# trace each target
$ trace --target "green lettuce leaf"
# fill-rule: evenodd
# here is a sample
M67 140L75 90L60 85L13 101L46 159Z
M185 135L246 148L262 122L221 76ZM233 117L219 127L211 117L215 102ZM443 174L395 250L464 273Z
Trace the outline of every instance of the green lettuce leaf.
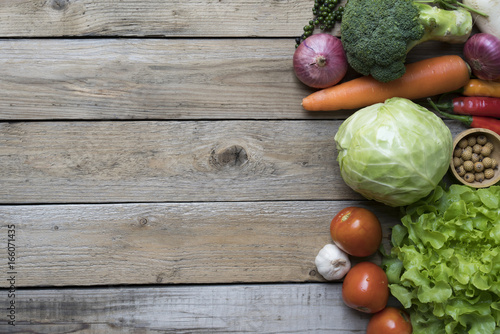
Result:
M383 262L389 280L391 293L410 313L414 333L456 333L485 334L500 333L500 186L494 186L477 190L463 185L451 185L448 189L439 186L426 197L404 208L401 223L393 227L391 238L392 249Z

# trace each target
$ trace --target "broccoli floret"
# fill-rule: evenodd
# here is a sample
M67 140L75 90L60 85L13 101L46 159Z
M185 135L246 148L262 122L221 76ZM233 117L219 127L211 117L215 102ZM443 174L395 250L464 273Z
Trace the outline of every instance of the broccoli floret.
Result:
M341 39L349 63L353 69L364 75L371 75L377 80L383 82L392 81L402 76L405 72L406 55L414 46L429 40L437 40L452 43L464 43L468 38L472 30L473 23L471 14L466 9L447 10L417 2L419 0L348 0L344 12L341 25Z

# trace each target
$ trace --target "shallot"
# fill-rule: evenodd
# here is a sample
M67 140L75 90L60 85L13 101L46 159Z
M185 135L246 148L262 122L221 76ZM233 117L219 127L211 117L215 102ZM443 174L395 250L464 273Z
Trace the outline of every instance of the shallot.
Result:
M471 68L473 74L483 80L495 80L500 78L500 39L493 35L488 33L479 33L470 37L464 45L464 57Z
M297 48L293 56L294 71L298 79L306 85L315 88L324 88L332 86L338 83L346 74L348 67L346 56L340 39L327 33L320 33L307 37Z

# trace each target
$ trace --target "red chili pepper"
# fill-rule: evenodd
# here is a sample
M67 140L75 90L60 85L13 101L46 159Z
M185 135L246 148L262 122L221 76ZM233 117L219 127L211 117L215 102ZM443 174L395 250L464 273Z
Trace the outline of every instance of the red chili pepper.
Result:
M489 117L480 116L462 115L456 115L447 113L441 111L437 105L431 100L433 99L427 98L428 101L434 109L442 115L448 118L457 120L468 126L472 128L485 128L495 132L500 135L500 119Z
M495 132L500 135L500 120L495 118L480 116L459 115L455 115L439 111L442 115L451 119L454 119L459 121L472 128L485 128Z
M438 103L435 105L439 108L453 111L453 113L463 115L483 116L500 118L500 98L488 97L457 97L450 100L442 103Z

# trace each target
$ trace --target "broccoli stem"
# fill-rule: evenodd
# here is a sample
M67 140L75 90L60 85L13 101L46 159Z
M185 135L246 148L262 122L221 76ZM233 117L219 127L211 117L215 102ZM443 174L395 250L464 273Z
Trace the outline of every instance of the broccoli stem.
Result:
M414 0L414 2L435 4L445 9L455 10L459 8L460 7L462 7L471 12L484 17L488 17L488 14L482 12L462 3L462 2L455 0Z
M408 43L407 47L407 51L411 50L415 46L426 41L432 40L450 43L465 43L470 36L473 25L472 16L466 9L458 8L455 10L448 10L425 4L434 1L424 1L414 0L414 5L420 10L419 21L423 25L425 33L421 39Z

